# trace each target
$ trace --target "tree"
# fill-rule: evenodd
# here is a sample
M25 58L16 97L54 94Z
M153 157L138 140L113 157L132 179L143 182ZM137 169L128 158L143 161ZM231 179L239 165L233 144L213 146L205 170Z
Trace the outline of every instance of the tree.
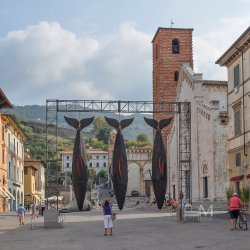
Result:
M144 134L139 134L137 137L137 141L140 142L148 142L148 136L147 135L143 133Z
M93 178L96 176L96 171L93 169L88 169L88 177Z
M109 150L108 149L107 143L106 145L103 141L96 140L98 139L93 139L92 142L92 147L94 148L98 148L103 150L105 151Z
M94 127L93 129L94 133L95 131L96 137L99 141L103 141L105 144L109 144L108 143L109 134L112 129L113 128L109 126L106 121L105 118L101 117L97 117L93 122Z
M97 175L101 177L107 177L108 175L107 171L104 170L100 170L100 171Z
M93 123L92 123L94 127L93 128L93 129L95 132L100 130L101 129L102 129L108 126L107 122L106 122L105 118L101 117L98 117L94 119Z
M102 141L106 144L108 144L108 141L110 132L112 129L111 127L108 127L100 129L98 133L96 134L96 138L100 141Z

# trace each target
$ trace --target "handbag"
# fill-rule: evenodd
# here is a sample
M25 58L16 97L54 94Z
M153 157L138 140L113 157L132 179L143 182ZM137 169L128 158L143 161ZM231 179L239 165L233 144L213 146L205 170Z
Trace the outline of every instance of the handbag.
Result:
M116 218L117 213L116 212L112 212L111 215L112 220L115 220Z

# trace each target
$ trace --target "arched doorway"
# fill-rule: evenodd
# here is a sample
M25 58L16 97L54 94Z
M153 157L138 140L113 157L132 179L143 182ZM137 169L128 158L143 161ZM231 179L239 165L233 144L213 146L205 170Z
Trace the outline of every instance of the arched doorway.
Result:
M130 163L128 166L128 182L127 195L131 195L131 191L136 191L141 192L140 187L140 166L138 164L134 163Z
M24 205L23 192L21 192L21 203Z
M208 178L207 173L208 175L208 169L207 164L204 164L202 171L203 175L203 198L206 198L204 199L208 198Z

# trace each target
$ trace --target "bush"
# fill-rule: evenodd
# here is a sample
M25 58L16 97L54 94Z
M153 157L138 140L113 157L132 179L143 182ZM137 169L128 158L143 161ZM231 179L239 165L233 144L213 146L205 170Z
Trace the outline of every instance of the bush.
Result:
M228 188L226 191L226 196L228 201L232 196L234 192L232 188Z
M245 187L244 186L241 190L240 188L240 194L239 195L241 200L245 203L247 203L249 200L249 188Z

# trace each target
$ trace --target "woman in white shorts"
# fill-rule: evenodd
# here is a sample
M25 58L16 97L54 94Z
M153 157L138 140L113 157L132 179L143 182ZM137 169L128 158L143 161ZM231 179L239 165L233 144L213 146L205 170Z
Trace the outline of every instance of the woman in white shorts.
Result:
M112 231L113 225L111 214L112 214L112 204L110 204L108 200L105 200L105 201L102 205L104 216L104 227L105 231L104 232L104 236L107 236L107 231L109 227L110 230L110 235L112 235Z

